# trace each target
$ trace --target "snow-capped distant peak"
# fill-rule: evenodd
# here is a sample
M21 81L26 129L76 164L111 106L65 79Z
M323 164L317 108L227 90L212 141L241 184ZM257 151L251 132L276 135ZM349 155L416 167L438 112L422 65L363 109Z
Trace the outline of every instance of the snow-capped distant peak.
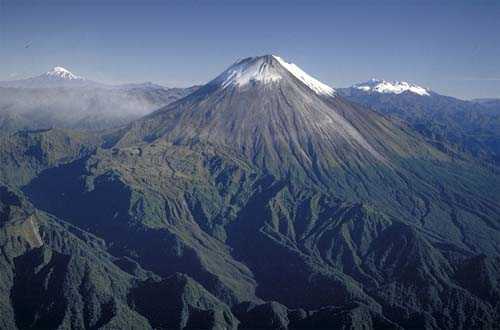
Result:
M367 82L354 85L353 88L367 92L389 93L394 94L400 94L406 92L410 92L418 95L425 96L430 96L429 90L423 87L417 85L402 81L388 81L376 79L372 79Z
M296 65L293 63L288 63L278 56L272 55L280 64L297 78L314 91L318 94L333 96L335 94L335 90L327 85L314 78L306 73Z
M272 55L266 55L264 56L248 58L240 60L235 63L214 80L224 88L231 85L243 86L251 82L259 82L267 84L277 82L283 79L283 69L284 69L303 83L317 94L333 96L335 93L334 89L320 82L306 73L293 63L288 63L279 57Z
M45 75L50 77L68 80L82 80L83 78L74 74L68 70L62 67L58 66L56 66L51 70L45 73Z

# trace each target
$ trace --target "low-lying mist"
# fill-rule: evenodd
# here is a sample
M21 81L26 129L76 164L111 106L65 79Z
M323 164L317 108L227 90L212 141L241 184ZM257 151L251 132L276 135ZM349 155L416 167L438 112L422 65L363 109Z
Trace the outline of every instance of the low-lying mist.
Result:
M122 125L164 106L186 95L190 89L143 88L121 89L97 88L90 87L86 88L42 88L38 89L22 88L0 88L0 129L8 131L22 129L34 129L56 127L96 130Z

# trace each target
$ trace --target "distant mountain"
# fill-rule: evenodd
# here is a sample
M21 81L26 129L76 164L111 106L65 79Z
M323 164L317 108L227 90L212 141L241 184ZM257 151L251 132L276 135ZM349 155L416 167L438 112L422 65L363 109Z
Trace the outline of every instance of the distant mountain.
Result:
M22 129L37 129L54 127L95 130L118 126L125 124L172 102L192 92L196 88L168 88L150 83L119 85L115 86L98 83L76 75L61 67L55 67L54 69L37 77L16 81L0 82L0 129L11 131Z
M3 305L9 324L39 326L31 315L50 315L44 307L58 300L58 312L50 325L67 328L65 320L82 320L91 326L122 327L124 318L140 329L145 321L152 328L199 328L202 323L212 328L273 329L326 328L377 329L493 329L499 321L500 233L500 174L495 167L484 166L460 154L439 150L410 128L345 98L338 89L334 90L277 56L267 55L239 60L213 80L185 97L123 127L100 134L79 133L57 129L17 132L0 138L0 181L31 201L36 211L67 222L66 234L78 231L80 237L90 237L84 250L100 260L56 269L64 281L49 280L55 266L50 257L32 257L38 246L25 246L17 268L10 261L4 289L13 297ZM39 234L44 245L68 258L87 257L82 251L63 248L69 240L48 229ZM26 288L35 283L65 283L60 296L29 300ZM8 197L1 210L15 210L16 199ZM43 290L34 297L46 297Z
M368 93L394 94L411 93L416 94L422 96L430 96L431 91L427 89L417 85L402 81L393 81L391 82L374 78L366 82L357 84L352 87L352 88Z
M47 72L35 77L25 79L10 81L4 81L0 82L0 87L27 88L44 88L67 87L91 87L104 86L104 85L84 78L76 75L64 68L59 66L57 66Z
M429 89L405 82L388 82L381 80L373 79L367 82L357 84L351 87L338 89L338 93L350 100L372 108L383 114L404 121L413 129L423 134L429 142L442 150L465 152L473 156L486 161L500 164L500 106L495 106L495 101L466 101L438 94Z

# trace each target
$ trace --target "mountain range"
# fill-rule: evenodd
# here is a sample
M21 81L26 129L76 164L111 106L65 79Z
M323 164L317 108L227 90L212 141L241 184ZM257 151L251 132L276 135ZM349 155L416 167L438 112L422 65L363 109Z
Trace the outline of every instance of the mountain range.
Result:
M442 98L432 91L407 83L364 84L347 89L333 89L277 56L269 55L241 59L208 83L153 112L115 128L98 131L78 131L61 128L16 131L3 134L0 143L0 231L3 297L0 322L3 329L135 328L140 329L495 329L500 321L500 172L491 155L485 158L444 138L437 143L432 134L416 129L416 117L431 119L432 104L418 98ZM384 108L386 97L403 97L399 104L416 104L403 116L404 108ZM466 123L448 114L458 127Z
M385 115L401 120L423 135L429 143L442 150L449 149L450 152L456 152L465 153L483 161L498 164L500 160L500 101L493 99L467 101L439 94L427 88L405 82L390 82L377 79L373 79L368 82L357 84L348 88L339 89L339 93L351 101L365 105Z

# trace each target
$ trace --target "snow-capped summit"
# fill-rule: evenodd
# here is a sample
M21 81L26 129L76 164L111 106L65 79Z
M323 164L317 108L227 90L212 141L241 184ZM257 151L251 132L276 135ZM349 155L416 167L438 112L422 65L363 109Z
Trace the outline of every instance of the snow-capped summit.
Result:
M51 77L59 79L72 80L82 80L85 79L81 77L73 74L73 73L63 67L57 66L51 70L45 73L45 75Z
M232 85L243 86L253 81L265 83L269 83L281 80L281 76L268 56L263 56L259 57L251 57L243 59L237 61L215 79L215 82L220 83L223 88Z
M402 81L390 81L380 80L374 78L366 82L357 84L353 86L353 88L366 92L388 93L395 94L400 94L406 92L410 92L418 95L425 96L430 96L430 90L420 86L406 82Z
M277 82L283 79L287 72L299 80L317 94L331 96L335 95L335 90L307 74L295 64L286 62L280 57L273 55L266 55L262 56L245 58L236 62L215 79L213 82L219 84L224 88L231 85L242 86L249 84L251 82L258 82L266 84Z
M92 87L103 86L103 85L76 75L62 66L56 66L49 71L37 76L25 79L10 81L6 81L0 82L0 87L29 88L71 88Z

